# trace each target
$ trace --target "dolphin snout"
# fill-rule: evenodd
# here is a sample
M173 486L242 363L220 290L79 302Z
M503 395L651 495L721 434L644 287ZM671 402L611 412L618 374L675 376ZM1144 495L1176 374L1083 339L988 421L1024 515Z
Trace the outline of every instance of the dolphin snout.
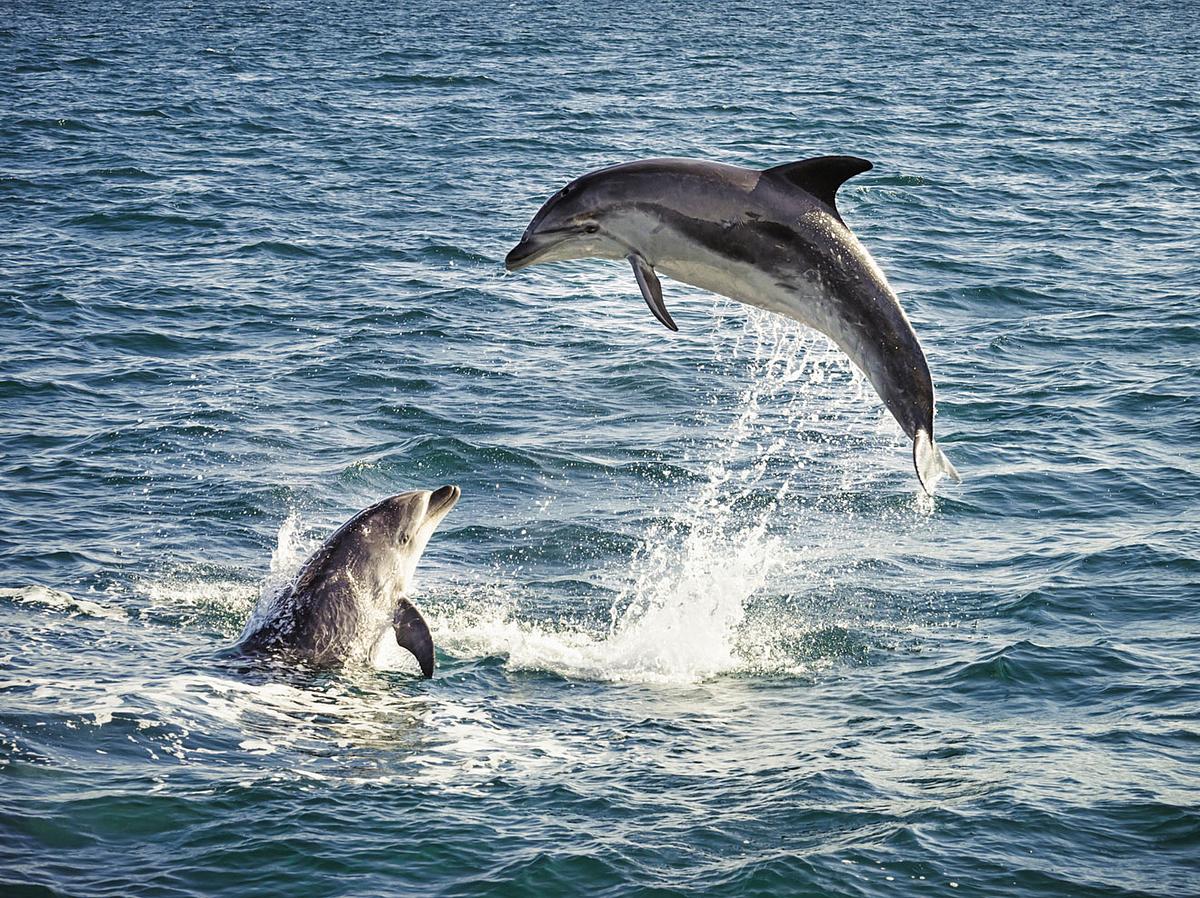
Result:
M508 253L505 259L505 266L508 271L514 272L529 264L536 250L529 239L524 239Z
M428 515L448 510L457 502L461 495L461 489L454 485L446 485L432 492L428 502Z

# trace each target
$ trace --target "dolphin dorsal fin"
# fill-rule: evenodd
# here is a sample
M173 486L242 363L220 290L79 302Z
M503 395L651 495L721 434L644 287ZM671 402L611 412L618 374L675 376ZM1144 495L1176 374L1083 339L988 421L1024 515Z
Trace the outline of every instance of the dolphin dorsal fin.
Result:
M825 203L837 218L841 220L835 201L837 191L846 180L873 168L871 161L851 156L822 156L776 166L765 170L764 174L783 181L810 194Z

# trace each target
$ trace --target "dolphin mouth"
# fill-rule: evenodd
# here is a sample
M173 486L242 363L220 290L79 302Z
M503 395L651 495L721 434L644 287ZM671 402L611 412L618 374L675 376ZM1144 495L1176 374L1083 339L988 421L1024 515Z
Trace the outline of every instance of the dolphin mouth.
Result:
M538 252L538 248L532 245L532 241L523 240L508 253L505 259L505 268L512 273L532 264L534 259Z
M454 485L446 485L434 491L430 495L426 516L430 517L441 516L449 512L461 497L461 489Z
M571 234L557 234L549 237L545 236L531 237L520 241L507 255L505 259L505 268L512 273L534 264L556 246L569 238Z

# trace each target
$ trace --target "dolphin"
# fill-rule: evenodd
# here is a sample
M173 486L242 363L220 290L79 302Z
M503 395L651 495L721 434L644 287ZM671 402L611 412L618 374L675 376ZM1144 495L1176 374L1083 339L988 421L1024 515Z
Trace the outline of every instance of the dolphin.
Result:
M413 491L391 496L357 513L328 538L304 563L293 583L259 602L235 647L245 652L279 651L324 667L355 661L366 662L383 634L391 627L398 644L414 655L425 678L433 677L434 649L428 625L406 596L418 562L431 535L460 498L458 486L444 486L434 491Z
M674 279L796 320L828 336L860 369L913 443L913 462L923 489L931 495L942 476L961 479L933 439L934 391L926 359L912 327L881 269L845 223L835 204L835 193L847 179L872 168L870 161L850 156L823 156L761 170L690 159L649 159L611 166L578 177L544 203L504 262L510 272L541 263L585 258L628 259L643 296L655 317L670 330L678 330L664 303L658 271Z

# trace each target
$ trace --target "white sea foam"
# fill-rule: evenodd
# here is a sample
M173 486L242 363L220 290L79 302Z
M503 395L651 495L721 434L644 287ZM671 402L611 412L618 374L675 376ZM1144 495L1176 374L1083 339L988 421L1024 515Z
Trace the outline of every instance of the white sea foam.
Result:
M228 631L230 615L240 616L247 613L257 599L257 590L252 582L223 578L200 578L188 576L168 576L138 580L134 587L150 600L145 612L151 615L178 618L185 622L204 622L217 625L221 630Z
M123 609L107 604L77 597L63 591L36 584L22 587L0 589L0 599L5 599L17 604L69 614L77 614L91 617L124 620L127 615Z

